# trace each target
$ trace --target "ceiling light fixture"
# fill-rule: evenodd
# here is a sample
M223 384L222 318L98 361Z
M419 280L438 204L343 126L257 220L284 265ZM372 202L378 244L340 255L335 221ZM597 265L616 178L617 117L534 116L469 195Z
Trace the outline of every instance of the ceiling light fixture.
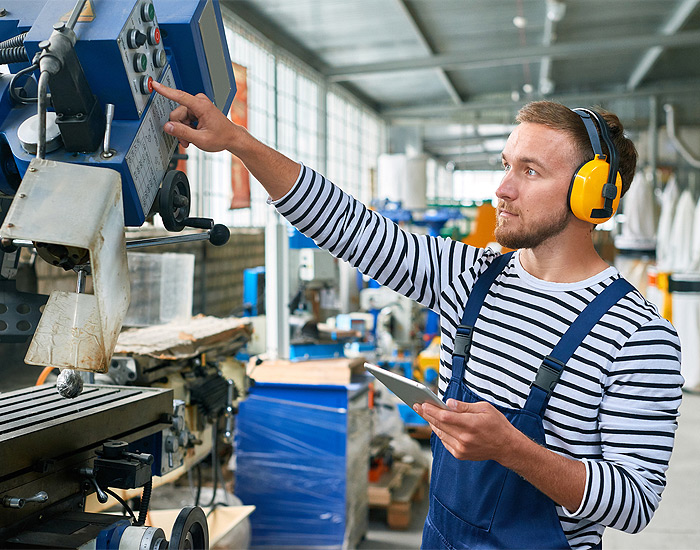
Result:
M519 29L524 29L527 25L527 20L525 17L518 15L513 18L513 25Z

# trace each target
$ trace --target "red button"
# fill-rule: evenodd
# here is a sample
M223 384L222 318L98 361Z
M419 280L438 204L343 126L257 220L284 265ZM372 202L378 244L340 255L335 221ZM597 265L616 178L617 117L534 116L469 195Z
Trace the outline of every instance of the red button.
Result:
M161 37L160 31L159 28L156 27L155 32L155 39L156 45L160 43Z
M139 87L140 85L140 90L145 96L153 92L153 78L145 75L141 77Z

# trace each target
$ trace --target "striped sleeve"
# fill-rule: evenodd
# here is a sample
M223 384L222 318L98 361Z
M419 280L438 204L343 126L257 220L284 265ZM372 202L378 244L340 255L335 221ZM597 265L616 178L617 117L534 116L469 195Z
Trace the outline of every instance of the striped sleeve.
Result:
M440 265L444 253L454 255L455 244L465 245L449 240L406 232L392 221L371 210L318 173L302 165L298 180L292 189L282 198L271 202L285 218L301 232L312 239L321 248L328 250L336 257L346 261L380 283L432 309L437 310L441 288Z
M587 477L586 490L581 507L573 516L631 533L639 532L649 523L660 501L677 425L678 409L681 401L680 344L675 330L667 320L656 318L640 327L624 345L615 360L613 371L609 373L599 413L602 459L586 461Z

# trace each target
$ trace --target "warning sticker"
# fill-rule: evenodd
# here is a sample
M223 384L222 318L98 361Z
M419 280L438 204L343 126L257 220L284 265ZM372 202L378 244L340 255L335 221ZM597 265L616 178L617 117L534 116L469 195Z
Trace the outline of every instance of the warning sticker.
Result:
M77 21L80 22L92 22L95 18L95 14L92 2L92 0L87 0L79 17ZM67 13L59 19L60 21L67 22L69 19L72 12L73 11Z

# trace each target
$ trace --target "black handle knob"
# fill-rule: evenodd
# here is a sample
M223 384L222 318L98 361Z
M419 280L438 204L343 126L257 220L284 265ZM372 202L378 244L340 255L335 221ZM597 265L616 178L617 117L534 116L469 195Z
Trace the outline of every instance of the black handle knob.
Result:
M230 233L229 229L225 226L221 224L215 224L209 233L209 241L215 246L221 246L227 243L230 237Z

